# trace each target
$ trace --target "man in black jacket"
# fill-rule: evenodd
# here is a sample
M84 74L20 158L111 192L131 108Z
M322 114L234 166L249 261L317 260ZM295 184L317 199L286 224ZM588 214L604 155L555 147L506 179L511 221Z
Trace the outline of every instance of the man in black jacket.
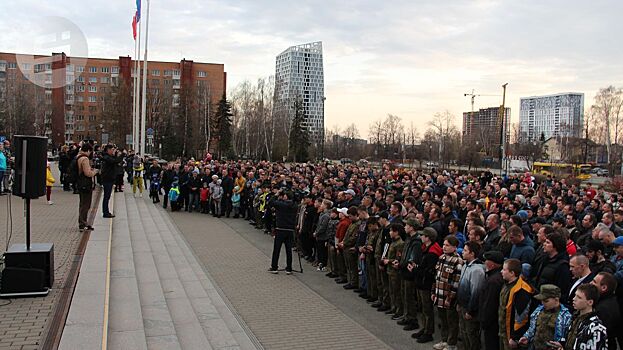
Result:
M104 146L101 158L101 180L104 191L104 195L103 199L102 208L104 218L113 218L116 216L109 212L109 201L111 196L112 190L116 175L116 170L117 164L123 160L121 156L118 155L116 147L110 144Z
M405 230L408 235L404 244L403 253L401 257L399 266L400 270L402 287L402 296L404 308L404 317L397 324L404 326L403 330L411 331L419 328L416 312L418 308L417 301L417 293L413 273L407 269L409 263L421 262L422 258L422 241L419 236L419 232L422 228L421 224L416 219L408 219L406 222Z
M222 175L221 179L222 181L221 185L223 189L223 196L221 202L221 215L225 215L228 219L230 217L230 213L232 209L232 205L231 200L232 195L234 186L234 182L233 178L229 174L227 169L222 169Z
M161 186L164 191L163 206L163 208L167 209L168 199L168 193L174 180L175 176L175 172L172 165L167 164L164 166L164 170L162 174Z
M484 345L486 350L499 350L500 346L498 331L498 319L499 297L504 281L501 274L502 266L504 261L504 257L502 253L496 250L494 250L484 253L485 266L486 270L485 275L485 283L479 298L479 311L478 316L484 337Z
M407 270L414 272L414 280L418 295L419 302L420 300L423 317L423 324L421 330L413 334L412 337L417 339L417 343L425 343L433 341L434 326L434 307L430 295L435 276L435 267L439 258L443 251L436 241L437 237L437 233L432 227L425 227L420 236L422 243L422 257L421 261L415 261L409 264Z
M292 274L292 251L293 235L296 223L297 206L293 201L293 193L289 191L282 191L268 203L269 208L275 212L276 222L274 233L274 244L272 256L271 266L268 271L274 274L278 273L278 264L281 247L285 243L286 255L286 274Z

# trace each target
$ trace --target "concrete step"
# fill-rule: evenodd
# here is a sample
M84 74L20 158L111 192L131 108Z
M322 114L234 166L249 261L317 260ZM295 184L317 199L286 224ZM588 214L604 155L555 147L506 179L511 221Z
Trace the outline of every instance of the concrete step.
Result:
M129 195L124 195L128 216L132 218L128 223L132 246L141 309L147 345L148 350L171 349L182 349L179 341L171 315L168 308L152 251L141 221L137 219L139 215L135 202L136 200Z
M129 349L148 350L139 295L139 291L134 261L133 248L131 240L125 199L123 195L117 192L114 196L114 204L113 209L116 214L112 227L113 233L111 255L109 311L108 328L108 349L114 350L121 349Z
M168 311L170 313L179 343L182 349L213 349L207 339L190 299L193 295L189 294L182 282L189 278L189 273L176 269L175 260L181 258L175 252L171 255L160 235L159 230L152 218L146 201L138 198L132 198L132 194L126 194L127 202L138 210L129 212L130 225L135 223L141 226L151 251L157 272L157 276L160 280Z
M181 233L175 228L167 214L162 208L151 203L146 203L153 221L156 225L164 243L173 258L174 265L182 279L182 283L189 297L205 333L213 348L226 350L241 349L256 349L241 326L216 290L193 254L190 248L183 239Z

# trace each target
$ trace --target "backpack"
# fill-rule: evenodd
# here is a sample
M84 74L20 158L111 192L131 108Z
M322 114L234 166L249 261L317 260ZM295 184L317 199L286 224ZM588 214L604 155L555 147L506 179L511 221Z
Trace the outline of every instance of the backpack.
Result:
M78 177L78 172L77 157L74 157L70 162L67 172L65 175L65 181L69 183L74 183L77 181Z
M77 161L81 158L84 157L88 157L85 155L81 155L77 157L76 156L75 162L76 161L76 187L77 188L79 192L87 192L92 190L93 188L93 182L92 178L89 177L79 173L78 169L78 165Z
M179 195L179 191L178 187L172 187L169 191L168 195L170 203L171 202L176 202L178 199Z

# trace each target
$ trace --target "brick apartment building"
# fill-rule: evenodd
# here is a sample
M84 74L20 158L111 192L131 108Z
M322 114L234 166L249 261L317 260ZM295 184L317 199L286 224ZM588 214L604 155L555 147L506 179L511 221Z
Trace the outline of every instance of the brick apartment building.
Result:
M113 142L125 146L131 135L133 82L135 61L128 57L121 56L117 59L88 58L85 65L72 64L72 58L62 53L54 53L50 56L19 56L14 53L0 53L0 93L0 98L8 98L20 83L24 86L33 85L39 93L42 107L38 109L43 113L38 133L48 136L52 145L73 143L88 138L106 141L110 135L106 128L108 124L102 116L106 96L110 96L110 90L126 84L124 89L115 89L129 95L124 100L127 105L122 119L116 122L123 125L124 136L116 135ZM148 61L147 86L150 98L167 95L172 108L179 106L180 95L189 87L200 86L209 86L209 96L212 106L216 106L226 89L226 74L223 64L201 63L184 59L179 62ZM148 111L146 127L150 128L151 115L154 111ZM47 57L49 63L36 63L41 59ZM84 58L80 59L74 58L73 62L85 62ZM162 137L166 137L164 129Z

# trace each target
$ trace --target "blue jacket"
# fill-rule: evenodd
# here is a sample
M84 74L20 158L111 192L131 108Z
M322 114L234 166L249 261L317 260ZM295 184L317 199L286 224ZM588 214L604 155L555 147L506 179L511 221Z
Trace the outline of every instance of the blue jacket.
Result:
M528 237L524 235L524 240L518 244L512 246L511 251L509 258L514 258L520 260L522 264L532 264L535 256L535 252L534 245L533 241Z
M0 152L0 171L6 171L7 169L7 159L4 153L2 152Z
M457 304L466 310L471 316L477 316L479 298L479 294L485 282L485 268L483 264L480 260L476 259L469 263L464 265L459 282L457 293Z
M566 338L567 332L571 325L571 320L572 316L568 309L562 304L560 304L560 309L556 320L554 333L554 337L553 341L560 341L565 338ZM537 319L539 315L544 308L543 305L539 305L533 312L530 317L530 325L528 329L524 335L528 340L531 344L536 333L536 327Z

